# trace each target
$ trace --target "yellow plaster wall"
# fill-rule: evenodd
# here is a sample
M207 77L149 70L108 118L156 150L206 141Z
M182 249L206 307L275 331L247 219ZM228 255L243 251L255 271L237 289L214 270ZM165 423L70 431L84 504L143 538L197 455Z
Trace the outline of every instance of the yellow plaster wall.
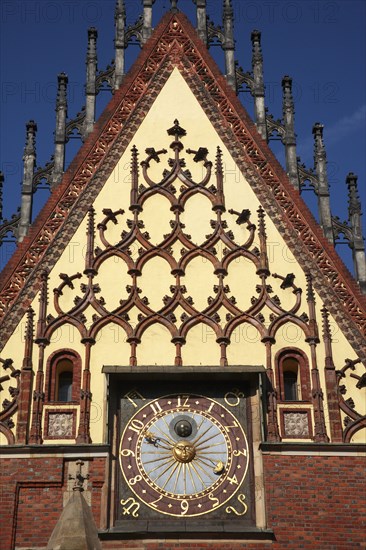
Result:
M104 218L102 210L106 208L126 210L117 225L109 224L106 235L110 243L117 243L123 230L129 231L126 221L134 215L129 211L131 180L130 173L131 147L135 144L139 151L139 161L145 159L145 148L168 149L172 139L166 132L177 118L188 135L181 140L186 148L208 147L208 158L214 163L217 146L221 148L223 155L226 212L223 216L239 245L248 239L247 228L236 224L236 218L227 212L232 208L236 210L249 209L252 213L252 221L256 224L259 202L178 70L175 69L134 136L130 144L95 201L96 224ZM105 441L106 381L101 371L103 365L128 365L131 352L124 330L116 325L109 325L102 330L92 348L91 361L91 388L93 399L91 434L94 442ZM221 349L211 328L201 322L188 333L187 342L181 349L184 365L219 365ZM50 301L47 312L57 315L52 300L52 289L60 284L59 273L73 274L84 270L87 222L85 218L49 275ZM232 335L226 354L230 364L265 365L265 349L256 330L245 322ZM156 325L145 332L136 350L138 365L150 364L173 365L176 347L171 343L169 331L160 325ZM156 257L145 265L138 283L153 309L162 307L164 294L171 295L169 288L174 282L168 262ZM306 284L304 272L294 259L285 242L267 215L266 222L270 272L285 275L290 272L295 273L295 284L305 290ZM119 300L127 299L126 285L132 283L124 261L118 258L110 258L101 268L96 278L108 308L118 307ZM181 281L187 288L187 294L193 297L197 309L206 308L208 295L214 296L212 287L217 281L212 263L203 258L197 258L189 264ZM245 309L250 306L251 297L256 295L255 287L260 281L251 262L242 258L231 263L225 283L230 287L230 296L235 296L239 307ZM200 243L205 240L205 235L212 232L208 220L217 218L208 200L201 196L196 196L189 200L181 219L186 225L185 232L191 234L193 242ZM143 220L154 244L158 243L164 234L171 231L169 221L175 218L165 197L155 195L146 202L139 219ZM283 347L294 346L308 353L309 347L299 328L291 324L278 330L272 356ZM52 351L65 347L75 349L84 358L84 348L75 329L65 327L54 335L51 345L46 348L46 360ZM355 353L332 319L334 331L334 354L337 368L341 368L346 357L355 358ZM19 365L22 359L21 330L17 329L3 351L2 357L16 357ZM269 277L267 282L273 287L273 294L278 294L285 309L290 308L296 299L291 290L280 290L280 280ZM60 302L65 309L73 307L74 296L80 295L80 284L86 281L84 277L75 281L75 291L66 289ZM160 180L172 150L157 164L151 161L150 177ZM193 163L191 156L184 152L188 168L198 181L202 176L202 165ZM324 347L321 342L317 347L317 352L321 381L324 389ZM358 407L363 407L361 392L349 389ZM321 300L317 296L317 317L321 333ZM299 313L308 312L304 292ZM177 258L182 247L179 242L173 248ZM95 245L104 248L97 232ZM131 322L136 322L137 312L130 312ZM137 244L131 246L133 258L137 253ZM93 312L89 310L87 315L89 323ZM33 306L38 312L38 297ZM223 252L217 244L219 258ZM265 311L266 322L271 311Z

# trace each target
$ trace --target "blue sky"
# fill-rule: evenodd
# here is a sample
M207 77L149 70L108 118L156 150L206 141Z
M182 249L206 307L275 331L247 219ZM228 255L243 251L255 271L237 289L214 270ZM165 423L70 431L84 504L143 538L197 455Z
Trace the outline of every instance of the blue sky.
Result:
M282 99L281 80L284 74L292 75L296 110L295 117L299 156L307 166L313 167L313 143L311 130L314 122L323 122L328 161L328 172L331 189L332 212L343 220L347 217L347 192L344 179L350 170L359 176L359 192L365 213L363 217L364 234L366 234L366 133L365 129L366 107L366 2L361 0L233 0L235 15L236 58L245 71L251 70L251 30L261 30L266 90L266 105L275 118L282 117ZM0 7L0 56L1 78L0 125L0 169L5 173L4 198L4 215L9 218L19 204L26 121L33 119L38 123L37 146L37 165L44 166L53 151L53 139L57 74L63 71L69 75L69 118L74 117L84 103L85 61L88 27L95 26L98 30L98 68L103 69L113 59L114 17L115 0L2 0ZM207 0L208 13L217 25L221 22L222 0ZM141 11L141 0L126 0L128 23L133 23ZM168 0L156 0L154 7L154 26L170 4ZM195 8L192 0L179 0L178 7L194 20ZM241 100L251 115L253 110L250 94L240 93ZM345 244L336 248L351 268L350 255ZM107 91L99 94L99 114L110 96ZM79 146L79 140L70 142L68 157L70 161ZM48 191L38 191L35 209L46 199ZM282 161L283 146L274 141L271 146ZM222 67L222 54L217 46L210 50ZM137 45L129 47L129 62L140 51ZM0 255L2 265L10 253L10 247L6 246ZM316 201L308 191L303 197L314 208Z

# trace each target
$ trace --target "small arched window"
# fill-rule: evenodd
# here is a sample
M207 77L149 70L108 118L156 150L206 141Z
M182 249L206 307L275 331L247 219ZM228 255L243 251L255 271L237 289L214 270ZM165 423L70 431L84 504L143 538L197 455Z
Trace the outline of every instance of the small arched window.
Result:
M297 373L289 371L285 371L283 374L285 401L297 401L298 399Z
M310 399L310 380L308 363L305 355L299 350L290 349L284 350L277 357L276 366L279 394L280 401L306 401Z
M56 401L64 402L68 402L72 401L72 395L73 373L73 367L72 362L68 360L63 360L65 361L59 363L66 363L59 366L63 369L58 372L57 378Z
M79 355L75 352L71 350L61 350L52 354L47 363L46 384L48 388L47 397L48 401L62 403L77 402L79 399L81 376L81 360Z

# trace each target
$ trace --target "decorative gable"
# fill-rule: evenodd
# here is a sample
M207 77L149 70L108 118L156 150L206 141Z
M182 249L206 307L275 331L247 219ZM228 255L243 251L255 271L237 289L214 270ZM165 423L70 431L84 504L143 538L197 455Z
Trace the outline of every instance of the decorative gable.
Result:
M174 8L162 21L120 87L5 270L0 293L2 390L5 396L0 414L0 436L6 452L21 461L37 462L34 485L26 483L19 491L39 490L39 464L44 465L49 481L40 480L46 494L50 482L60 500L68 501L72 474L77 478L74 490L87 489L87 499L100 514L101 531L91 536L113 541L128 537L147 540L184 534L193 539L232 537L238 545L274 540L270 516L278 536L275 507L281 496L266 489L276 475L281 489L291 470L305 478L303 485L313 498L315 471L332 465L336 471L347 453L350 465L366 429L365 403L366 327L365 300L290 181L260 135L264 127L256 129L189 24ZM63 541L70 535L62 530L62 517L54 533ZM61 481L55 479L52 463L57 464ZM87 476L82 472L80 456L85 457ZM306 482L307 468L311 470L311 483ZM25 501L17 500L17 513Z

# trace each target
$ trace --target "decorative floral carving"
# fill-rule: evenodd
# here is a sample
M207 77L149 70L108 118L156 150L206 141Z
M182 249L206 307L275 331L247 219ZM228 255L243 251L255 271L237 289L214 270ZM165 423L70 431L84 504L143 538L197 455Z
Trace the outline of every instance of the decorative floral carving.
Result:
M289 412L283 411L284 420L284 424L285 436L292 437L304 437L309 436L308 413L307 411L303 412Z
M364 387L365 389L366 372L361 372L361 361L358 359L354 360L346 359L344 367L341 370L337 371L338 389L338 400L340 408L346 415L343 422L345 427L343 434L343 438L345 442L350 442L354 434L360 430L366 428L366 415L364 415L362 410L357 410L355 404L353 397L345 398L346 395L349 388L365 392Z
M73 433L73 426L74 418L73 413L54 413L48 412L48 436L59 439L72 437Z

